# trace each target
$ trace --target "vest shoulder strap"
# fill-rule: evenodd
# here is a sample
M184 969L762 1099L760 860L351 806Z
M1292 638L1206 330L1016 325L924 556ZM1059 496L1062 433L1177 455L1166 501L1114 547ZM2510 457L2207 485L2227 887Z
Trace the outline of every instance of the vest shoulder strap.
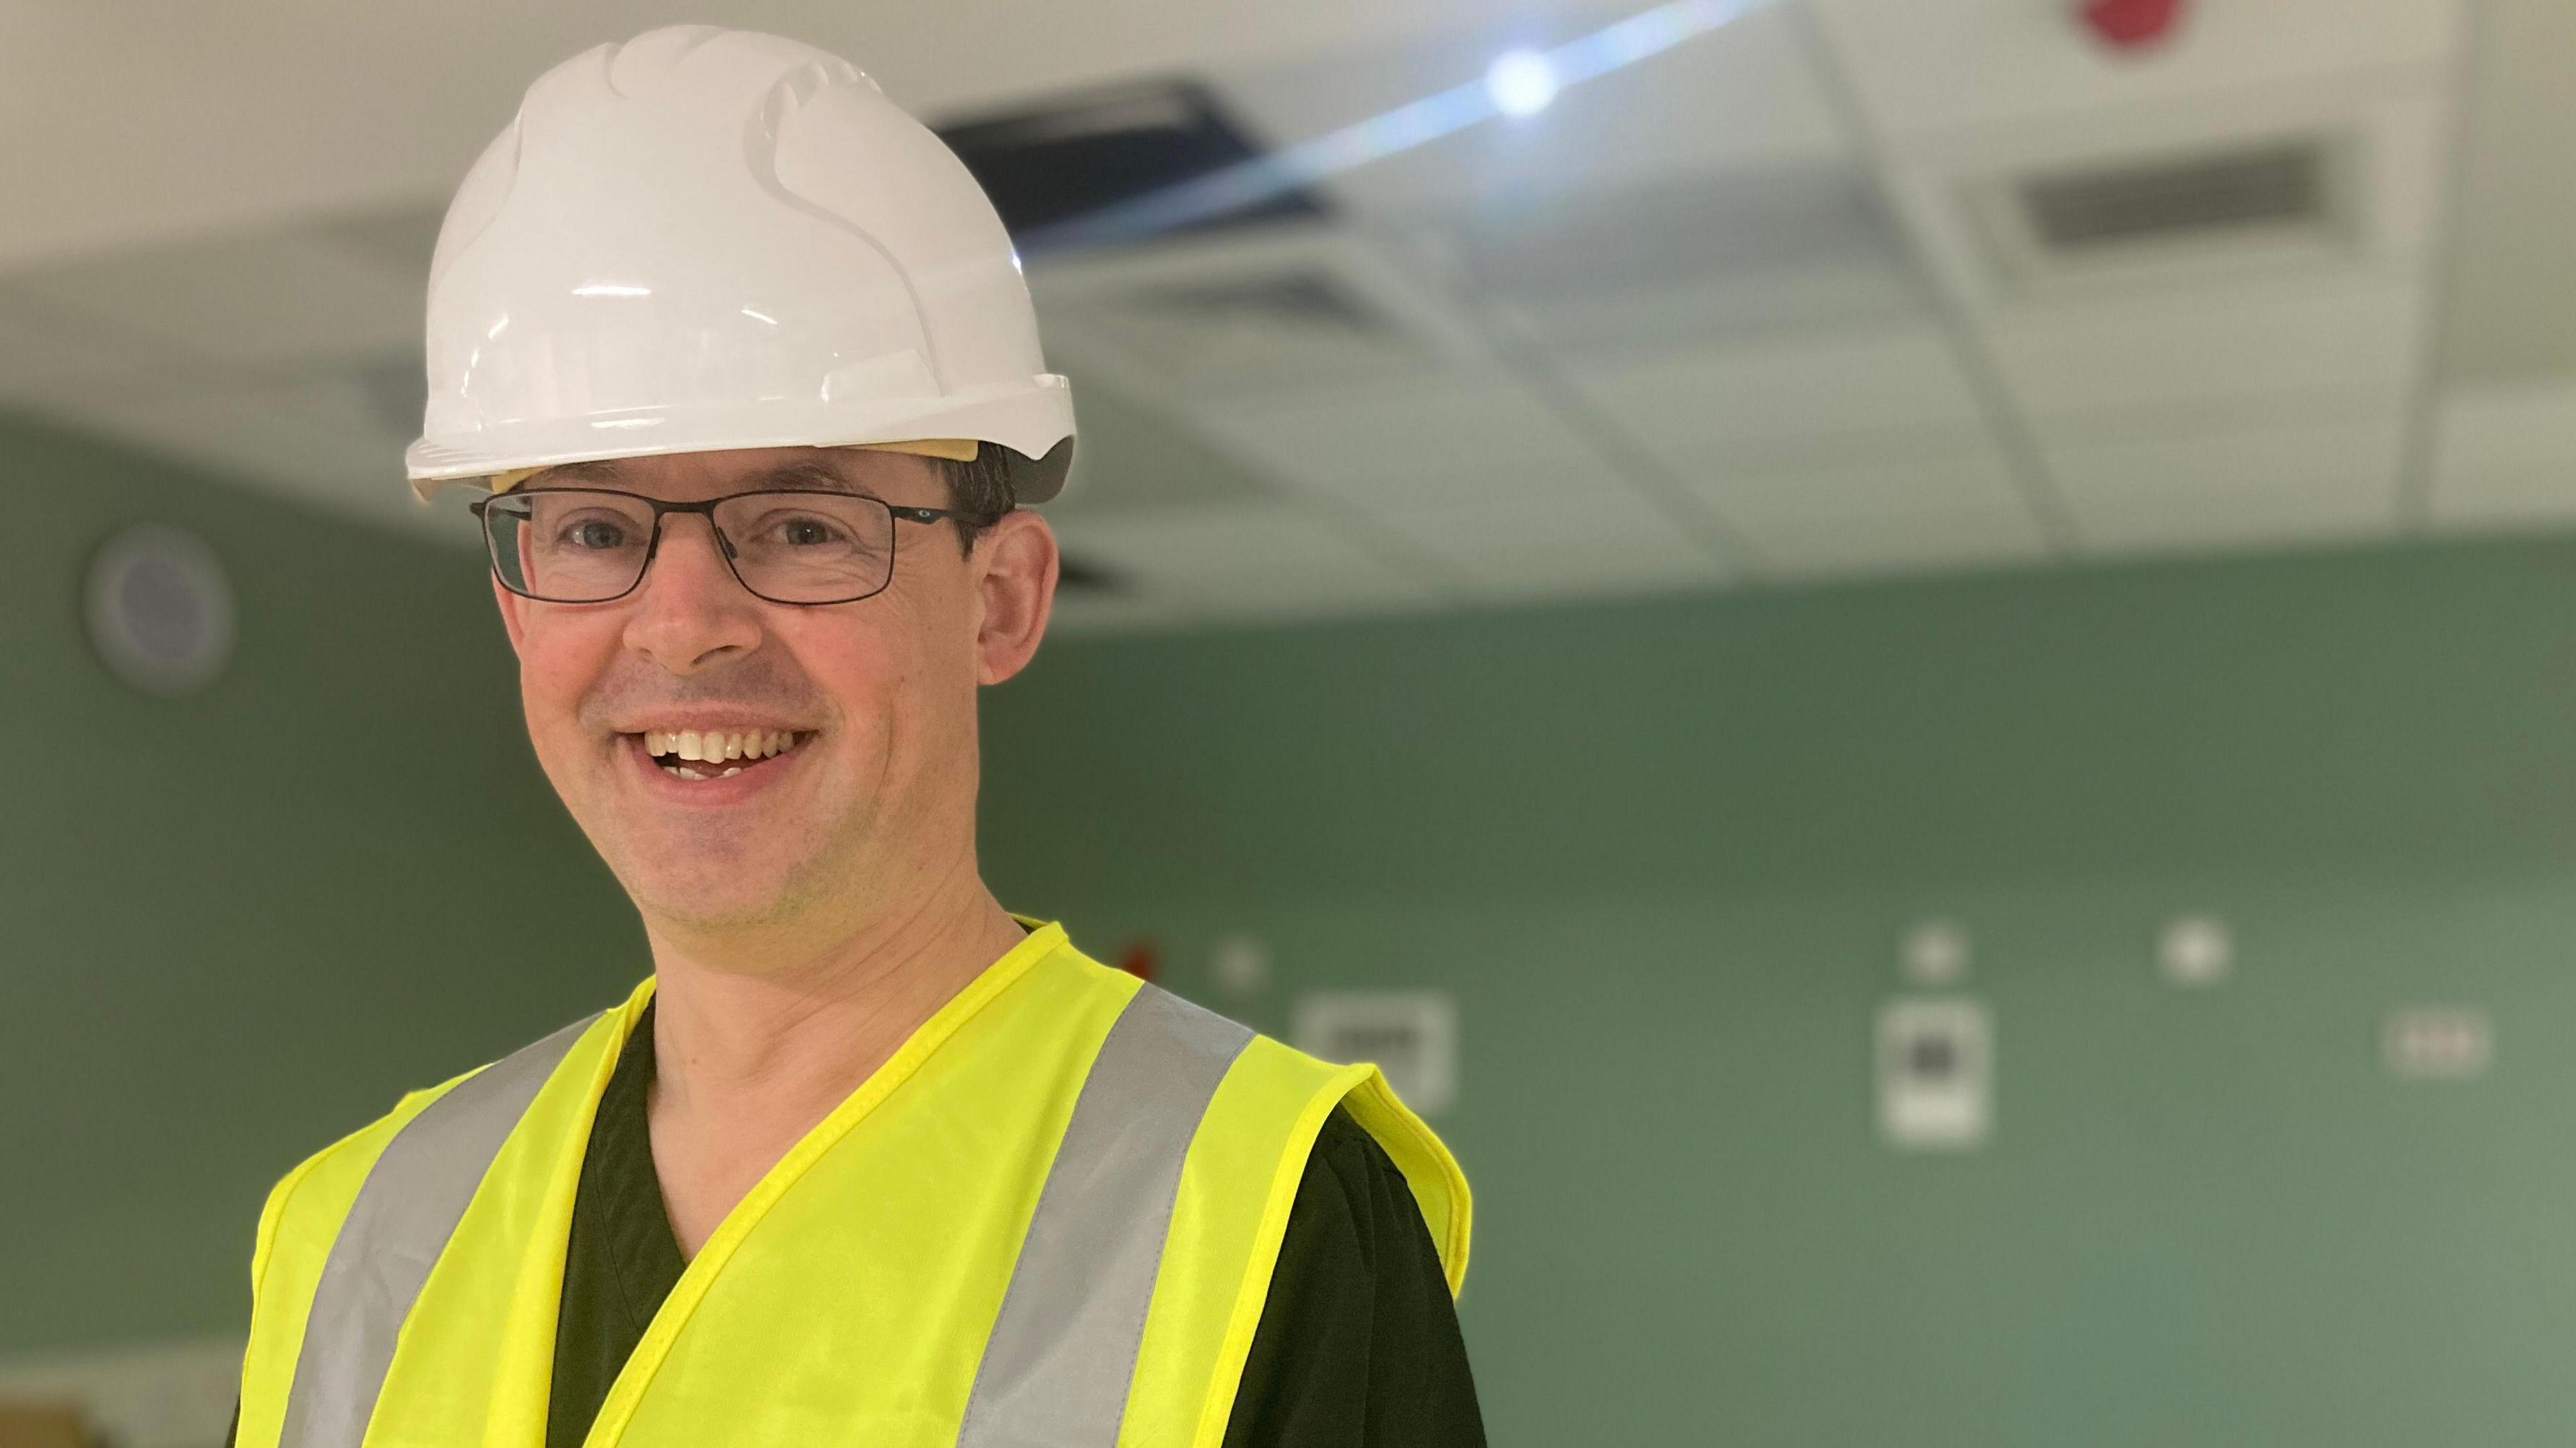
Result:
M604 1019L596 1015L570 1025L494 1064L403 1099L392 1113L310 1158L278 1184L264 1208L253 1263L253 1331L236 1442L291 1448L358 1448L408 1310L503 1142L566 1054ZM289 1383L283 1398L250 1391L254 1383Z

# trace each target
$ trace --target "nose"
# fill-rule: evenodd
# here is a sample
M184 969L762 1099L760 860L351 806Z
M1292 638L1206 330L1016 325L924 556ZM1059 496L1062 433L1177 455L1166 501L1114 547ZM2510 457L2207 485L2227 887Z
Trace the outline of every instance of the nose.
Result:
M757 600L738 582L722 556L711 524L703 517L676 515L665 518L659 545L639 587L624 636L626 644L672 674L690 674L729 662L757 650L762 636Z

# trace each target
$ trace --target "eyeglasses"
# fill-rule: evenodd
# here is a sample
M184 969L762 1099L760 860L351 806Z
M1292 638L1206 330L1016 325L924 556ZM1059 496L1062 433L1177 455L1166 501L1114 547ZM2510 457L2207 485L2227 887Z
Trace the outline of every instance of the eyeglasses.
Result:
M471 505L483 528L495 576L513 594L548 603L597 603L619 599L637 588L657 551L665 517L682 514L705 516L728 568L747 591L766 601L800 606L855 602L881 592L892 580L897 522L928 524L971 516L959 510L898 506L867 495L819 490L769 490L741 493L693 503L673 503L613 490L542 488L491 496Z

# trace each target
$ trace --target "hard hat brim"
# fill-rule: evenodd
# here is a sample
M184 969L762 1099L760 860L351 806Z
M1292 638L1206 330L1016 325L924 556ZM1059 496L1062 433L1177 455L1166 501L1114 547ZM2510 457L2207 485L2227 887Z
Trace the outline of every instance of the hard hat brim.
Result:
M726 408L638 409L608 417L549 419L484 428L456 441L423 437L406 449L406 470L416 493L425 501L449 483L485 487L498 474L577 462L772 447L831 447L908 442L926 438L963 438L998 444L1012 452L1014 493L1020 504L1041 505L1059 496L1069 473L1074 427L1069 383L1061 376L1043 375L1032 386L979 396L971 394L854 409L842 404L776 401Z

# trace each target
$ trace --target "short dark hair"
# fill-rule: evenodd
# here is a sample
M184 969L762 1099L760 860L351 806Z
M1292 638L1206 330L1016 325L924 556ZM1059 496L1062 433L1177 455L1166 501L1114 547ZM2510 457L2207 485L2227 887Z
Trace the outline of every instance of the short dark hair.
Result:
M976 456L970 461L939 460L947 490L947 507L964 515L954 520L963 549L970 552L976 539L1017 505L1008 449L991 441L980 442Z

